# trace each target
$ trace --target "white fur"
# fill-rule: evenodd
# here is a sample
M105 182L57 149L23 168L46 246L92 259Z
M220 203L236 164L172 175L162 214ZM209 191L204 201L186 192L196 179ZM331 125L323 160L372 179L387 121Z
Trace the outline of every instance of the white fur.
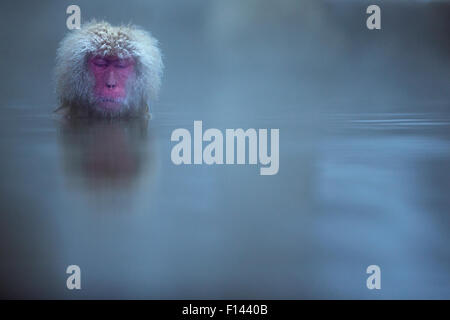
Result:
M73 108L79 108L83 107L94 108L95 101L92 91L94 80L87 67L88 57L93 54L102 56L115 55L120 58L133 57L136 62L136 78L124 108L131 110L142 104L148 104L157 97L160 88L163 65L160 51L158 47L158 41L147 32L133 25L113 26L106 22L91 21L77 30L70 31L61 42L57 51L55 74L57 96L61 105Z

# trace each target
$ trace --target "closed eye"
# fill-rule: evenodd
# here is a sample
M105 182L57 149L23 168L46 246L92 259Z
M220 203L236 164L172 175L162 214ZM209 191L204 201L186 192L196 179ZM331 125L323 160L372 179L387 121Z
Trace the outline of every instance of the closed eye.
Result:
M101 59L95 59L94 61L93 59L93 63L95 66L102 67L106 67L108 64L105 60Z
M125 68L129 66L129 64L127 63L119 63L115 64L115 67L120 68Z

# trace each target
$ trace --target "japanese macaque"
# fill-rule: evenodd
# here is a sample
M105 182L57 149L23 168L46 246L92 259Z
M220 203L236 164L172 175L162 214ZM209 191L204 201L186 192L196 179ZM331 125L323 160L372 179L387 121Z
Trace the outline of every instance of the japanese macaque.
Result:
M156 99L160 87L163 65L157 40L147 32L135 26L113 26L106 22L98 22L93 21L84 25L80 29L70 31L61 42L57 52L56 67L55 71L56 89L60 105L57 111L63 111L68 115L74 117L134 117L148 114L149 104Z

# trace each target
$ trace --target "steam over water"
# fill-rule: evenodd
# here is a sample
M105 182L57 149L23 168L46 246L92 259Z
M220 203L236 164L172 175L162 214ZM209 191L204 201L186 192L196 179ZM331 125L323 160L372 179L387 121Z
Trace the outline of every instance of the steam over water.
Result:
M235 1L152 2L136 1L124 7L122 2L108 1L109 7L96 2L79 1L83 21L103 17L112 23L133 22L151 31L160 41L166 67L160 100L152 106L152 120L64 120L51 113L56 107L51 75L57 44L65 32L66 4L17 2L1 5L0 29L8 44L0 54L5 66L0 103L0 298L205 298L295 299L302 298L450 298L449 208L450 168L450 84L448 4L388 3L382 7L382 30L370 31L365 28L365 4L352 2L290 1ZM192 131L194 120L202 120L204 129L276 128L280 130L279 174L261 177L257 165L174 165L170 159L172 131L182 127ZM82 290L66 289L66 267L73 264L81 266ZM381 266L381 290L366 289L366 267L373 264Z

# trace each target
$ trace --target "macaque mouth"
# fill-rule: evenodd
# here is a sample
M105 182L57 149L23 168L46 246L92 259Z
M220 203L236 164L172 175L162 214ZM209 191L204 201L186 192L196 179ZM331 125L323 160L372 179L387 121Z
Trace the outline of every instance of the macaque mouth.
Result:
M123 102L122 99L111 98L101 97L103 98L99 98L99 102L105 103L109 102L110 103L121 103Z
M111 110L116 110L120 109L123 103L124 103L124 99L120 98L102 97L98 97L100 98L97 98L98 107L102 109Z

